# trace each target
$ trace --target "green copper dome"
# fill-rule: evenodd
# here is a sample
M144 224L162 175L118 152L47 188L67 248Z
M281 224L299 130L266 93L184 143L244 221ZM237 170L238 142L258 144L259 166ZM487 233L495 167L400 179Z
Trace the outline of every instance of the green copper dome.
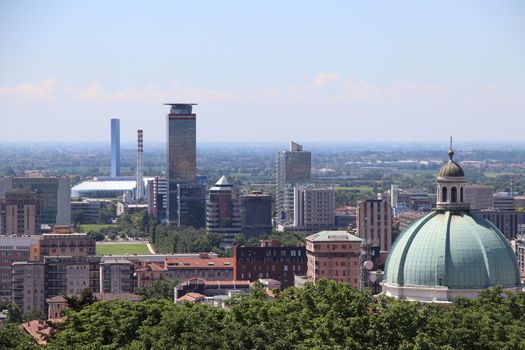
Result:
M480 216L462 211L457 212L449 211L434 211L416 221L399 236L392 247L387 259L385 268L384 283L395 286L434 287L447 287L451 289L481 289L497 285L507 288L517 287L521 283L519 270L514 252L501 232L489 222Z

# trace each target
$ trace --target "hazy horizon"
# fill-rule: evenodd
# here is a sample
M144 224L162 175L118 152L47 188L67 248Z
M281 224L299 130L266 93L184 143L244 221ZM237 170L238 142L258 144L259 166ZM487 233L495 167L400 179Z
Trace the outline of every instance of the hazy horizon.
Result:
M88 2L20 0L0 3L0 39L5 49L0 57L0 140L12 142L59 140L65 142L108 142L110 133L110 117L121 118L121 141L134 143L137 129L143 129L145 141L164 142L167 102L196 102L198 142L280 142L291 139L320 142L407 141L447 140L450 133L459 141L523 140L525 100L525 2L514 0L493 2L481 1L311 2L198 2L160 1L149 3L135 1L117 2L94 1Z

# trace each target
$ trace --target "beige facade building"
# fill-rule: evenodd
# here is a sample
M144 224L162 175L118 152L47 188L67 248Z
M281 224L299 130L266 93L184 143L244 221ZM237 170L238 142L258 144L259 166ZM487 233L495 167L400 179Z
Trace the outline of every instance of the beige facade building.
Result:
M129 260L123 259L106 259L99 264L100 292L102 293L131 293L133 290L133 265Z
M357 226L357 235L363 240L363 244L369 246L378 246L381 253L385 253L390 250L392 243L392 210L389 202L382 200L367 200L358 202L357 218L356 222Z
M306 237L307 265L307 277L310 282L315 282L319 279L330 279L350 283L353 288L359 288L360 284L360 256L362 239L344 231L322 231Z
M470 204L470 208L476 210L485 209L489 209L493 208L494 204L493 196L494 194L494 190L493 186L478 184L468 184L464 186L464 201Z
M29 254L29 262L17 262L12 265L12 301L23 310L28 310L34 307L39 308L42 312L46 312L46 299L65 294L77 294L87 287L97 292L99 288L99 269L100 257L95 256L95 240L84 233L73 233L70 226L55 226L55 232L42 235L40 240L31 246Z
M12 264L12 302L16 304L23 312L25 312L35 307L43 311L44 312L46 298L45 293L45 266L43 262L16 262Z
M294 219L293 224L294 228L306 231L316 231L333 228L335 224L335 192L333 188L305 187L297 185L294 189Z
M34 235L40 233L40 228L38 204L36 193L33 192L26 189L15 189L5 192L5 199L0 199L0 235Z

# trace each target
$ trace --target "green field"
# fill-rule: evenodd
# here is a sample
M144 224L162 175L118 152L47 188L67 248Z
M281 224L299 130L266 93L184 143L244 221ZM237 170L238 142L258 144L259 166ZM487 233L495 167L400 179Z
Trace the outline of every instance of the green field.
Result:
M100 231L102 228L109 227L115 227L118 225L114 224L82 224L81 227L81 231L86 233L91 231L96 233Z
M495 178L501 176L508 176L515 175L515 173L507 172L486 172L483 174L487 177L491 178Z
M371 192L373 191L373 187L366 186L362 186L346 187L341 186L339 187L335 187L335 190L338 191L354 191L367 192Z
M146 244L97 244L96 247L96 253L99 255L113 255L134 254L147 255L151 254L148 249Z

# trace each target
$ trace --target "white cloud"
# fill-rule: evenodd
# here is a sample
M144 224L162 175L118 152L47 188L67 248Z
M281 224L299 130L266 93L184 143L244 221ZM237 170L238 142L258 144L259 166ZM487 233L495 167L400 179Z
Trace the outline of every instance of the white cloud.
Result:
M36 83L27 83L11 86L0 87L0 97L25 97L37 99L48 99L52 97L56 89L57 83L58 81L55 79L46 79Z
M322 88L326 86L328 84L334 82L340 81L343 79L341 75L337 73L320 73L315 76L313 83L312 84L312 85L317 88Z

